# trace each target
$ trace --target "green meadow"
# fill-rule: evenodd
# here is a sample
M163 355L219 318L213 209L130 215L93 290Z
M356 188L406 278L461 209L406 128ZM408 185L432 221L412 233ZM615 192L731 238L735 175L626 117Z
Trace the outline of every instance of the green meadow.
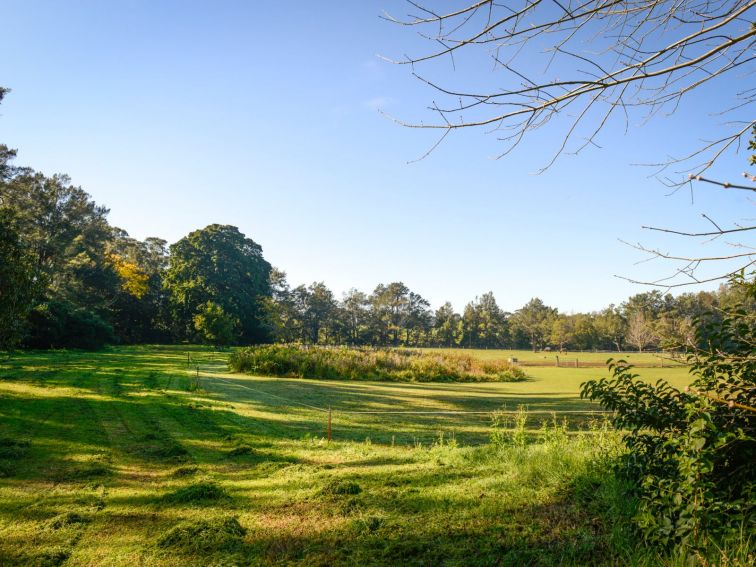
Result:
M31 352L14 355L0 364L0 565L527 565L655 564L637 553L620 522L625 505L602 470L601 455L617 447L617 436L590 404L578 398L579 383L606 373L600 368L527 367L528 381L511 383L380 383L260 377L229 373L226 353L178 347L115 347L98 352ZM640 368L641 375L651 381L663 376L678 385L686 383L686 368ZM515 409L527 406L526 422L517 424L514 414L499 414L497 444L491 444L493 411ZM504 352L482 351L481 356L510 356ZM327 441L329 407L333 440Z

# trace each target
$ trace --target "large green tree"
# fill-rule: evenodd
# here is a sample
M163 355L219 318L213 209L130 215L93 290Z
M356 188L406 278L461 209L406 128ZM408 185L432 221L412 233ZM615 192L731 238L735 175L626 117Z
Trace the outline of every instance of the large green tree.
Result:
M267 339L267 327L264 321L263 300L271 295L270 279L271 265L264 259L261 246L242 234L235 226L214 224L191 233L170 247L170 261L164 280L164 285L169 297L170 311L176 334L181 338L190 339L195 337L194 318L208 301L218 304L227 315L238 321L237 336L242 343L260 342Z
M0 350L6 350L15 346L21 339L25 330L26 318L32 307L38 290L37 280L34 272L32 259L21 239L13 222L13 216L9 210L0 208Z
M546 338L551 335L552 324L558 314L556 309L548 306L539 298L533 298L513 315L511 319L512 325L519 329L526 336L531 347L535 351L541 349L545 346Z
M168 263L167 241L153 237L140 241L130 237L125 231L115 228L108 246L107 259L118 276L118 283L111 306L113 325L121 341L130 343L163 342L170 340L166 318L166 304L165 291L162 286L162 278Z

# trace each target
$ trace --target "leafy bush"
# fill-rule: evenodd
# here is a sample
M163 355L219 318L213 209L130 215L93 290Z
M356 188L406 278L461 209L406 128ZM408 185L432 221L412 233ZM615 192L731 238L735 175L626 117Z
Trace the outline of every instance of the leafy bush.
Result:
M221 306L211 301L208 301L198 307L197 313L193 318L194 328L197 333L198 338L204 343L213 345L217 348L221 348L234 343L236 338L236 330L240 324L238 320L227 314Z
M581 396L600 402L603 406L616 412L615 426L628 430L624 441L630 451L619 467L619 474L629 480L640 500L635 522L647 541L667 547L683 546L698 549L712 536L728 540L744 528L752 533L755 524L756 482L756 438L753 433L756 412L756 314L738 306L724 311L720 319L699 325L698 338L705 341L706 347L689 350L688 357L695 380L682 392L661 379L654 385L643 382L624 361L610 362L613 378L589 381L583 385ZM743 288L747 299L756 297L756 283L742 279L732 284Z
M263 345L240 349L230 355L229 364L233 371L264 375L331 379L428 382L432 381L465 382L499 381L512 382L525 380L526 376L520 368L503 361L481 361L466 355L434 352L430 353L417 350L334 347L322 347L299 345Z

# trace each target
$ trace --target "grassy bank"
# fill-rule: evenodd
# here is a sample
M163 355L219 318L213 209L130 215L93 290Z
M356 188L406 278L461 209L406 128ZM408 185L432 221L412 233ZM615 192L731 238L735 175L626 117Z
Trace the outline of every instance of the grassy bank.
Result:
M527 376L521 369L501 359L487 360L461 353L438 352L426 352L406 349L329 347L300 345L263 345L239 349L233 352L229 359L229 366L234 371L262 375L309 378L353 380L429 382L513 382L525 380Z

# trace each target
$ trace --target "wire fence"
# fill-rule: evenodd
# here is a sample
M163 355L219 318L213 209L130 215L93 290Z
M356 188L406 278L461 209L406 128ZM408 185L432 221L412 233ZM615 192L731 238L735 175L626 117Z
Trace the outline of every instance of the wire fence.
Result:
M516 415L520 410L493 409L489 410L353 410L330 406L322 407L304 403L243 384L215 376L211 374L208 378L236 387L251 391L286 402L291 406L300 406L324 413L351 415L490 415L494 413ZM528 409L526 413L536 415L565 415L569 414L578 415L612 414L612 411L591 409L581 410L556 410L552 409L540 410L534 410Z

